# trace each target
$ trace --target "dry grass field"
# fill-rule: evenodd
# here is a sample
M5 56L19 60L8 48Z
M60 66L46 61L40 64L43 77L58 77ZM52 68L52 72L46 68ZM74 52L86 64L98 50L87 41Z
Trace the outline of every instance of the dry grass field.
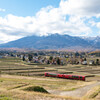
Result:
M18 58L14 58L8 57L10 58L6 58L0 59L0 69L1 73L0 78L0 100L83 100L93 100L91 99L99 100L100 98L100 66L96 66L74 65L56 66L52 65L48 65L34 64L35 63L30 64L26 62L24 62L20 59ZM72 80L63 79L47 77L44 76L44 72L60 73L65 74L86 75L86 81ZM24 89L32 86L38 86L42 87L50 93L43 93L31 91L25 91Z

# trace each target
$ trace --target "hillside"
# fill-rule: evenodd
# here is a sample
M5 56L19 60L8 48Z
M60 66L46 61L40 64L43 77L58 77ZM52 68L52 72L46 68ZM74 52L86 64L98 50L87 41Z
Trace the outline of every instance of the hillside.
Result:
M45 36L40 36L42 37L38 36L30 36L26 37L13 41L3 44L0 45L0 48L26 48L41 49L73 49L77 48L82 49L86 48L99 49L100 47L100 40L99 36L98 38L99 39L95 38L96 40L92 39L94 40L85 39L78 37L77 37L66 35L52 34L53 35Z

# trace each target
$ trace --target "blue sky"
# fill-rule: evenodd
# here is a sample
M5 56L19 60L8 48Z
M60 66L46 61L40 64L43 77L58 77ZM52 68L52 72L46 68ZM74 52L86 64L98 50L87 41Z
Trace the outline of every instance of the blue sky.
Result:
M89 37L100 36L100 0L88 0L88 3L87 0L0 0L0 43L3 43L18 39L27 36L35 35L40 36L46 36L52 34L58 33L62 35L65 34L71 35L74 36L84 36Z
M3 16L4 16L10 13L11 14L13 14L17 16L25 16L23 17L28 16L34 16L41 8L46 7L49 5L52 5L54 7L58 7L60 2L60 0L0 0L0 8L2 8L6 10L5 12L0 12L0 15Z

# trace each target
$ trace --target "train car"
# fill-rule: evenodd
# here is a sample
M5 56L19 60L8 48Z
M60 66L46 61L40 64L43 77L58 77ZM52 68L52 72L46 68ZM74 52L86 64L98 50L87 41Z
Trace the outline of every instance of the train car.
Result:
M62 78L75 80L80 80L85 81L85 76L73 75L62 74L58 74L50 73L45 72L45 76L48 77L53 77Z
M77 80L81 80L85 81L85 76L73 75L68 75L64 74L64 78Z
M57 74L51 73L45 73L45 76L48 77L58 77Z

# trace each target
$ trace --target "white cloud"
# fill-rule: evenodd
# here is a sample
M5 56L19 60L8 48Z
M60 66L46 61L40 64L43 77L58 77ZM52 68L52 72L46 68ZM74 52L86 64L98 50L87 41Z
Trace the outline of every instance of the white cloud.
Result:
M61 8L63 13L65 14L83 16L95 16L100 15L100 9L99 11L100 7L100 0L61 0L60 5Z
M92 31L91 27L88 26L87 22L89 21L85 22L87 19L91 19L92 16L100 17L100 13L99 8L100 8L100 4L99 0L65 0L61 0L60 4L58 8L55 8L51 6L49 6L45 8L43 8L34 16L21 17L10 14L4 17L0 17L0 38L2 38L2 40L7 41L13 40L24 36L33 35L45 35L57 33L61 34L78 35L78 36L85 35L83 36L89 35L93 32ZM91 21L89 22L92 26L96 25L99 29L99 22L98 25L95 21ZM11 38L6 38L9 36ZM2 33L2 37L1 35Z
M96 26L100 29L100 22L99 22L95 24L97 25Z
M2 33L0 33L0 44L9 42L10 41L11 41L21 38L20 36L15 36L9 35Z
M0 12L5 12L7 10L0 8Z

